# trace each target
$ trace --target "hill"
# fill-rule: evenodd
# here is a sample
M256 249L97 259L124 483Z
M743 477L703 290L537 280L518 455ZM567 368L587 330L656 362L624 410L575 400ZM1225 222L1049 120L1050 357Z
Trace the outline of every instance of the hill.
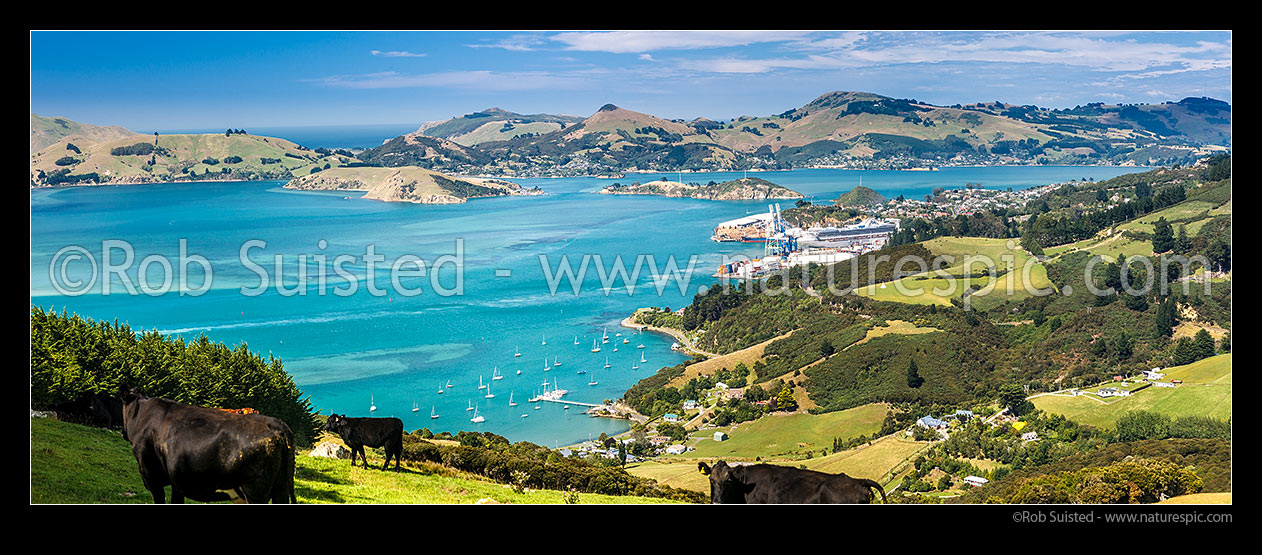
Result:
M99 126L76 122L65 118L55 117L43 117L32 113L30 123L30 151L32 155L45 148L65 138L69 138L69 142L79 147L98 142L121 138L138 137L142 135L119 126Z
M843 206L864 207L874 205L884 205L889 201L874 190L863 186L858 186L839 196L833 203L837 206Z
M413 134L449 140L464 146L472 146L488 142L503 141L526 135L540 135L563 129L569 125L580 122L583 118L574 116L545 114L524 115L494 107L446 120L426 122Z
M658 195L679 198L690 198L712 200L754 200L777 199L798 199L803 198L802 194L759 178L744 178L720 183L709 182L706 186L695 183L689 184L661 179L663 180L627 185L615 183L599 191L600 194L625 195Z
M31 156L30 173L32 186L91 184L128 184L202 180L253 180L290 178L353 162L348 153L337 153L323 149L314 151L284 139L235 133L231 134L190 134L155 136L130 136L86 144L75 143L75 136L63 137Z
M328 190L367 191L363 198L392 202L408 202L424 204L445 204L462 203L471 198L517 195L531 195L544 194L539 188L526 189L517 184L495 179L454 177L414 166L393 168L367 167L347 167L330 169L291 180L284 188L303 190Z

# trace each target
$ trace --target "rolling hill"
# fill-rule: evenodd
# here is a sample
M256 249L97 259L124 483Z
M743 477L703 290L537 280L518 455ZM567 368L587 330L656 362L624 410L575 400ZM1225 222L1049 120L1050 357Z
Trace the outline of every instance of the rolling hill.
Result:
M597 175L636 171L755 168L776 169L828 166L898 169L958 164L1112 164L1156 165L1186 162L1231 147L1231 106L1209 98L1187 98L1177 102L1143 105L1105 105L1100 103L1059 110L994 102L944 106L862 92L839 91L823 94L804 106L773 115L739 117L729 121L667 119L607 104L585 119L543 114L526 116L495 108L440 122L429 122L407 137L426 137L470 148L454 158L482 172L510 175ZM410 154L395 150L418 165L430 167L454 157L433 146L413 141ZM489 158L480 161L474 149Z
M626 185L616 183L599 191L600 194L626 195L658 195L679 198L691 198L711 200L754 200L777 199L798 199L803 198L802 194L759 178L743 178L721 183L711 182L705 185L662 180Z
M284 139L235 133L230 134L189 134L156 136L132 135L89 143L80 139L81 135L67 135L30 156L30 177L32 186L88 184L127 184L201 180L250 180L291 178L355 161L351 157L325 150L314 151Z
M121 138L127 138L142 137L142 135L119 126L99 126L81 123L58 117L43 117L32 113L30 123L30 153L33 154L65 138L69 138L68 142L80 147L98 142Z

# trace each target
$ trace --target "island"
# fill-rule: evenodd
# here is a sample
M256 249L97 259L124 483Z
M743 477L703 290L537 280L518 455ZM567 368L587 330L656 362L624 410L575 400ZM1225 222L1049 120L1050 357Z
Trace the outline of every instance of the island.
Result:
M389 202L406 202L422 204L452 204L463 203L472 198L523 195L543 195L543 191L537 187L526 188L514 183L498 179L473 177L456 177L414 166L397 167L339 167L296 178L288 182L284 187L288 189L303 190L366 191L364 198Z
M802 194L763 179L754 177L746 177L721 183L711 182L705 185L694 183L685 183L663 179L656 181L626 185L615 183L599 191L600 194L624 195L655 195L678 198L688 198L712 200L755 200L778 199L803 199Z

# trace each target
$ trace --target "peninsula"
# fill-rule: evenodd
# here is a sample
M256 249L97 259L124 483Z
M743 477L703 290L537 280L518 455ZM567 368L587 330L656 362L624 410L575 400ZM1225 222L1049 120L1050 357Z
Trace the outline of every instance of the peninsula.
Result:
M285 185L286 189L308 190L365 191L364 198L390 202L408 202L422 204L451 204L462 203L471 198L522 195L543 195L543 191L537 187L527 189L517 184L499 179L451 176L414 166L388 168L382 167L344 167L334 168L294 179Z

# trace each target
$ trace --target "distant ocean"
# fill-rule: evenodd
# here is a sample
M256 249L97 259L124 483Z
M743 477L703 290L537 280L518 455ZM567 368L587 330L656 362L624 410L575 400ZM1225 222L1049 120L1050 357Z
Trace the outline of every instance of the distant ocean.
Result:
M382 124L377 125L311 126L292 126L243 128L249 134L282 138L309 148L373 148L392 138L415 131L421 124ZM204 129L158 130L159 134L185 134L224 133L226 129Z
M636 381L688 358L670 349L671 338L649 333L631 335L617 324L638 306L684 307L711 278L723 255L761 256L760 245L711 242L715 223L767 210L767 202L702 200L592 194L613 181L591 178L520 180L549 193L544 196L477 199L461 205L419 205L363 200L359 194L288 191L280 181L236 183L191 183L31 190L31 304L189 338L201 333L232 346L245 342L253 352L279 357L318 410L353 415L399 416L408 430L484 430L553 447L627 430L627 421L586 417L582 408L526 402L548 382L570 390L565 399L593 404L618 397ZM410 253L432 264L463 242L464 295L440 296L427 277L407 278L402 285L423 287L420 296L369 296L363 261L345 265L358 281L358 292L346 297L310 288L291 295L272 284L262 296L244 296L239 289L256 287L261 279L238 259L240 248L252 239L267 242L250 257L275 278L272 255L281 254L285 286L290 286L303 253L310 270L315 256L362 255L370 244L389 261ZM200 296L121 294L116 275L113 294L61 295L52 287L50 264L58 250L77 245L99 256L103 240L125 240L134 247L136 263L153 253L175 258L184 238L189 253L206 257L214 270L214 288ZM1143 168L1069 167L983 167L917 171L800 170L757 174L816 199L832 199L862 182L886 196L920 197L938 186L953 188L976 182L988 188L1025 188L1087 177L1101 180ZM656 273L645 264L630 295L619 278L607 292L592 257L577 296L567 284L551 294L543 262L554 270L564 256L578 273L585 255L598 255L606 272L618 256L630 273L639 255L652 255ZM740 173L684 174L684 181L721 181L740 177ZM430 266L445 289L455 287L453 266ZM685 269L694 258L695 268L674 280L663 268L671 256ZM67 265L70 278L87 278L88 266L76 263ZM378 270L373 285L392 290L388 273ZM612 340L596 355L590 349L606 331ZM470 423L472 405L487 421ZM191 287L201 284L196 270L191 271ZM347 139L326 143L344 147L355 142ZM476 386L489 383L493 399ZM656 174L623 179L647 181ZM334 279L328 289L345 285Z

